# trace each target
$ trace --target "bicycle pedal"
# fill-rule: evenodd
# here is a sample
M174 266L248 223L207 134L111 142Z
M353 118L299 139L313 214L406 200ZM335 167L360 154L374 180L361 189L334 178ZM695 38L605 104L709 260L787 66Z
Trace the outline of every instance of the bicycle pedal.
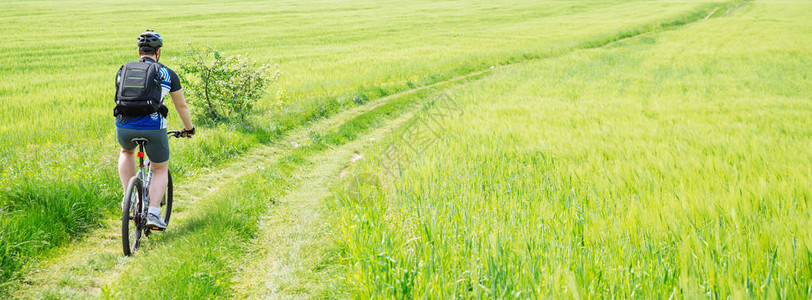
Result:
M149 227L148 229L154 231L165 231L165 229L162 229L156 226L151 226L153 227Z

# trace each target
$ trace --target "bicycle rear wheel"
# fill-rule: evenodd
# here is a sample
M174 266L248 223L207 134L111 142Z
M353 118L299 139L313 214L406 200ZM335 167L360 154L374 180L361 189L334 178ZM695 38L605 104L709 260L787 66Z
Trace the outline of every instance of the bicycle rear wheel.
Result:
M123 198L122 213L122 240L123 252L125 256L131 256L137 250L140 245L140 241L143 229L141 225L142 221L143 190L141 180L137 177L132 177L129 182Z

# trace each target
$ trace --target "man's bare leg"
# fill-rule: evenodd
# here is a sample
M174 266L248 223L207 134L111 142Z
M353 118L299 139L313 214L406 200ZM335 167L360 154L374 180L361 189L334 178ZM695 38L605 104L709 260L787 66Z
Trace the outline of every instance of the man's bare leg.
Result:
M121 149L119 159L118 168L121 182L122 186L122 191L126 191L126 189L130 179L135 176L136 170L134 152L134 150L129 150Z
M151 162L152 176L150 184L149 197L150 195L149 204L150 207L160 207L162 199L165 193L167 187L168 181L168 161L160 163Z
M147 223L147 227L161 230L166 228L166 225L161 217L160 210L159 210L168 182L168 161L165 162L157 163L152 162L150 166L152 173L149 191L149 203Z

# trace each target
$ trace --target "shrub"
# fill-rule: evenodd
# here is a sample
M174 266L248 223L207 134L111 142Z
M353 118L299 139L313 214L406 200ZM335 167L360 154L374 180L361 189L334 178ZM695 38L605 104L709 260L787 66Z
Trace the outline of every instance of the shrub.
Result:
M258 65L244 55L228 56L210 46L200 50L190 46L184 58L179 61L179 77L189 95L188 101L192 112L198 122L206 124L212 124L233 121L244 122L246 117L252 110L255 102L264 95L267 86L277 80L281 74L276 65L268 64Z

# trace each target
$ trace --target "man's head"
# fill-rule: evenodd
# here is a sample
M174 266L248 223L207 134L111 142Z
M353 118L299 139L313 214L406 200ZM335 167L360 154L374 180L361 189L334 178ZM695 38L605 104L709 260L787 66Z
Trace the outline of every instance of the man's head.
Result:
M161 36L157 33L149 29L139 35L137 39L137 43L139 48L139 55L144 56L148 56L153 57L157 60L160 55L160 49L163 43Z

